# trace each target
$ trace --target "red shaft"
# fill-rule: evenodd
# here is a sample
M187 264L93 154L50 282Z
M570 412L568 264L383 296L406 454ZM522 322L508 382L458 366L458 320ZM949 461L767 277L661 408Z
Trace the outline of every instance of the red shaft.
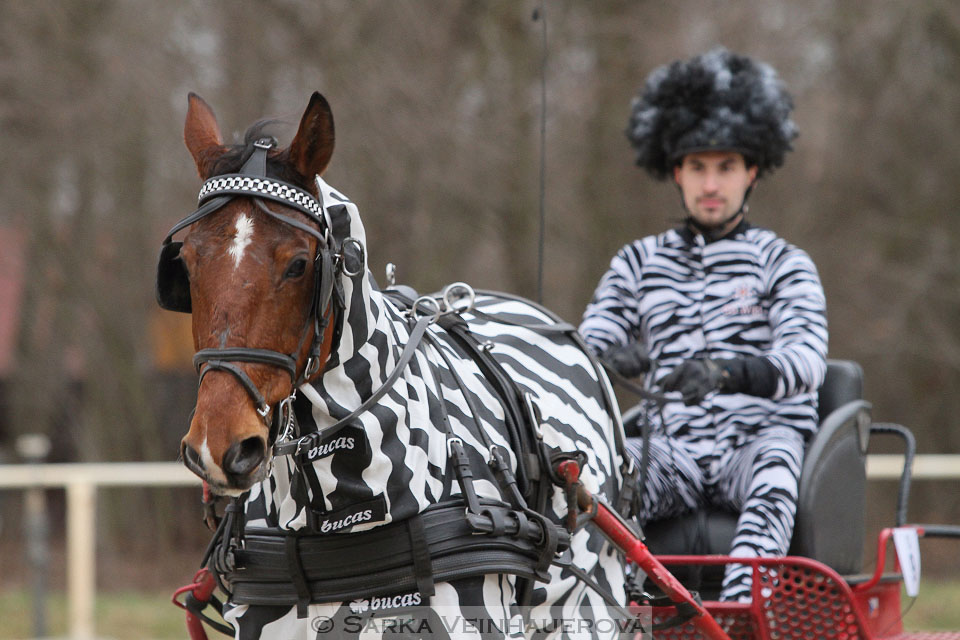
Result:
M628 559L636 563L644 572L664 593L673 603L688 603L698 611L692 621L705 637L714 640L730 640L729 636L703 606L697 602L686 588L654 557L644 543L638 538L613 515L603 503L597 503L597 512L593 519L594 523L608 536L613 543L623 550Z
M207 569L201 569L196 573L190 592L193 598L202 603L207 603L211 598L216 586L213 574ZM188 631L190 640L208 640L201 618L188 611L186 613L186 624ZM175 594L173 602L177 603Z
M201 620L188 611L186 614L186 624L188 631L190 640L208 640L208 636L207 636Z
M691 621L709 640L730 640L729 636L706 609L694 599L690 593L653 555L646 546L602 501L594 500L592 495L579 482L579 466L575 461L567 460L557 465L557 473L566 480L569 486L576 485L578 506L583 512L589 512L595 507L594 524L600 528L612 542L624 552L628 559L636 563L644 572L667 596L671 601L678 604L687 603L698 611Z

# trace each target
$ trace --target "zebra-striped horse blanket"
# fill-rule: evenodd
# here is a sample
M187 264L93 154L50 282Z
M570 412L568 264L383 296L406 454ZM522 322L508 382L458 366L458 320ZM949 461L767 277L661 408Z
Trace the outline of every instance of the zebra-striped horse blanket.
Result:
M271 474L245 497L245 534L267 529L309 535L313 541L371 530L416 516L435 504L458 497L462 491L450 467L448 441L452 435L461 442L470 461L476 493L480 500L503 501L503 492L488 464L491 443L506 453L510 467L516 474L519 462L506 429L503 403L479 365L436 323L429 326L417 350L380 400L349 426L297 456L275 457ZM518 576L496 573L437 583L429 598L416 589L401 593L369 593L343 601L310 604L306 611L290 605L243 604L234 599L225 606L225 619L237 628L236 638L284 638L375 637L384 630L364 624L410 605L426 605L444 618L442 626L410 637L616 637L613 626L590 623L617 618L616 609L575 576L570 564L587 573L621 605L625 602L623 559L596 529L587 525L571 535L569 565L550 565L548 581L536 581L528 607L518 607ZM614 501L621 485L620 419L607 380L568 332L534 330L531 325L558 324L554 317L531 303L498 294L477 294L472 308L456 314L534 406L543 441L563 452L579 451L586 457L581 480L592 493ZM381 292L365 267L360 277L341 276L343 303L338 339L326 370L316 382L300 387L294 405L300 434L327 428L357 408L391 377L411 336L412 316L394 297ZM323 204L338 235L367 244L356 206L317 177ZM567 501L558 487L547 500L545 516L558 523L567 515Z

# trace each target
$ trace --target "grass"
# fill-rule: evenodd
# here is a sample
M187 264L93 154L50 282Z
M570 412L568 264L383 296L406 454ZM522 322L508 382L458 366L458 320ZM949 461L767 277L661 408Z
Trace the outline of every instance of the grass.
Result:
M100 592L97 597L95 608L95 631L98 638L113 638L125 640L183 640L187 635L183 611L170 604L171 593L115 592ZM27 590L0 590L0 640L21 640L33 638L33 602ZM46 616L47 635L51 637L67 637L67 603L64 593L51 593L49 598ZM217 633L209 633L210 638L219 637Z
M182 611L170 604L171 593L119 592L100 592L96 602L96 631L98 638L113 638L125 640L183 640L187 635ZM904 626L909 630L928 630L933 631L960 630L960 580L946 581L927 580L922 585L919 597L907 613ZM28 591L20 589L0 590L0 640L22 640L33 638L33 605ZM63 637L67 635L66 599L63 593L51 593L47 613L47 634L52 637ZM208 631L209 638L225 637L213 631ZM903 605L909 605L909 600L904 596Z
M936 631L960 631L960 580L944 581L927 580L921 584L919 595L904 617L905 629L916 631L925 630ZM911 605L909 600L904 594L902 602L905 607Z

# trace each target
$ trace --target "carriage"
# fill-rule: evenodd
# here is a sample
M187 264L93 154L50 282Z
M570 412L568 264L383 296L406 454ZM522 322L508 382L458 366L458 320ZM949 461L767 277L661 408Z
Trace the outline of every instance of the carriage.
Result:
M256 125L236 148L224 146L211 108L191 93L184 137L204 181L197 209L172 228L160 252L157 299L167 309L192 313L199 381L198 403L180 451L185 464L204 480L205 491L230 498L221 515L208 498L208 519L217 529L193 583L175 593L174 602L187 609L191 637L204 638L202 619L237 637L420 637L553 637L861 638L906 637L899 625L900 573L885 574L882 556L872 577L855 578L863 534L847 517L863 511L864 456L871 430L909 435L902 427L872 425L855 364L834 362L821 395L822 426L806 455L794 547L799 556L735 560L718 554L729 514L705 514L641 529L631 518L641 471L622 447L626 432L639 421L628 413L622 421L608 377L572 327L535 303L457 283L429 296L392 283L382 291L367 271L365 234L355 204L320 178L331 158L334 138L332 115L324 97L314 93L290 148L282 149ZM753 601L746 605L710 601L714 569L731 562L751 565ZM951 527L903 526L909 475L904 476L898 526L881 534L880 554L894 536L958 535ZM230 626L210 620L202 611L218 585L230 599L218 609ZM679 550L670 544L695 539L701 546Z

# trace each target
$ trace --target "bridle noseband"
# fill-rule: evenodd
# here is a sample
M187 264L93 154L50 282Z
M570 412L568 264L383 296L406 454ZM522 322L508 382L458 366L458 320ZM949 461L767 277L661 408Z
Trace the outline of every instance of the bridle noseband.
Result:
M263 364L283 369L291 378L291 393L281 404L288 420L292 417L292 401L298 388L320 370L323 338L335 310L331 305L342 306L334 295L336 276L345 272L343 256L339 254L342 245L351 240L362 252L362 245L349 237L340 244L334 236L330 219L322 202L301 188L266 176L267 152L276 145L272 138L262 138L253 143L254 150L239 172L210 178L204 182L198 197L198 209L181 220L170 230L163 242L158 266L157 298L162 308L190 313L192 308L189 291L189 276L179 256L182 243L171 241L175 234L219 210L236 197L251 197L260 211L281 222L311 235L318 240L314 264L315 287L307 320L296 349L289 354L269 349L242 347L205 348L196 352L193 361L202 382L205 375L213 370L226 371L234 376L252 399L260 416L270 431L270 447L278 436L279 412L270 420L271 408L260 391L244 370L235 363ZM265 200L277 202L306 214L319 228L273 211L266 206ZM313 337L304 371L297 375L297 361L307 337Z

